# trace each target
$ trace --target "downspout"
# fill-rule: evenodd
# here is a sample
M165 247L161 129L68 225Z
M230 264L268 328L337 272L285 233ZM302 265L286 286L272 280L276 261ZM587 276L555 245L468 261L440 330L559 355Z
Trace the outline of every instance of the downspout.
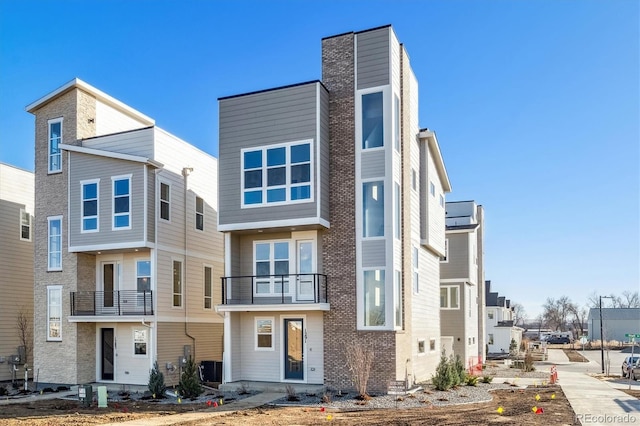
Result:
M187 248L188 239L187 235L188 231L187 210L188 180L188 176L193 171L193 167L184 167L182 170L184 185L184 252L183 291L184 308L185 314L184 329L185 335L191 339L193 343L193 358L195 361L196 347L196 338L189 333L188 326L188 310L187 287L187 261L188 257Z

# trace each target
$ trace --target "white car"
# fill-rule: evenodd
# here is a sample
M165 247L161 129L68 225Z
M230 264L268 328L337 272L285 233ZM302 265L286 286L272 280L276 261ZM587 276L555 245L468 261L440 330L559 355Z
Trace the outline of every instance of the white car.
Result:
M640 355L636 356L630 357L632 356L625 357L624 361L623 361L621 369L622 373L622 377L627 378L631 368L632 367L636 366L640 360ZM637 377L639 377L637 374L636 372Z

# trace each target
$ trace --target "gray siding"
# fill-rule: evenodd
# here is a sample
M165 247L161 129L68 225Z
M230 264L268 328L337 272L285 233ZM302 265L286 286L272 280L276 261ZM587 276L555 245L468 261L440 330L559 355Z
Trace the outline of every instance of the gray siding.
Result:
M288 205L258 207L241 209L241 153L242 149L303 140L313 140L312 148L315 163L312 180L315 189L318 184L318 168L328 177L328 155L326 155L328 138L318 141L318 114L328 115L328 95L321 96L321 109L317 111L317 86L321 83L312 83L304 85L296 86L220 100L220 134L219 191L220 209L219 224L225 225L288 219L313 218L318 216L317 201ZM323 139L328 134L328 130L324 125L320 124L320 134ZM321 199L328 198L326 185L321 185L323 192ZM321 159L317 158L316 144L320 143ZM325 123L328 119L322 116L320 123ZM321 93L326 90L321 87Z
M320 178L321 192L321 218L327 221L330 219L330 184L329 186L330 166L329 137L329 93L321 86L320 93L320 151L319 168L321 172Z
M383 178L385 175L385 151L377 150L379 151L367 152L366 151L362 153L361 171L361 178L364 179L374 178L378 177Z
M386 261L385 250L386 240L376 240L372 241L362 241L362 266L366 268L367 267L383 267L386 265Z
M469 277L469 233L459 233L453 234L449 233L446 237L448 240L448 262L441 263L441 279L465 278Z
M357 90L373 87L390 84L390 27L386 27L375 30L357 34L356 36L357 48Z
M147 241L153 242L156 240L155 235L156 208L160 209L156 204L156 174L153 169L147 166L145 168L147 176L147 212L146 212L148 220L147 225ZM159 216L159 209L158 211L158 218Z
M139 163L78 153L70 153L69 190L69 229L70 247L83 246L95 246L143 241L144 236L144 217L146 213L144 209L144 178L145 166ZM131 229L112 231L112 216L113 202L111 177L131 174ZM81 181L99 178L99 232L81 234Z
M153 158L154 154L154 145L153 128L146 128L138 130L116 133L109 135L87 139L82 142L83 147L145 157L149 158Z

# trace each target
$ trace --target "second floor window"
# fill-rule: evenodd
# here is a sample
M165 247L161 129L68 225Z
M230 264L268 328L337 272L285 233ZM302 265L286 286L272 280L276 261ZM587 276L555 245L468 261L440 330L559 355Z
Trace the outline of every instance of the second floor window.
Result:
M165 183L160 183L160 218L169 221L170 219L170 186Z
M196 197L195 202L195 225L197 230L199 230L203 231L204 229L204 202L202 198L198 197Z
M363 237L380 237L384 236L384 188L382 180L380 181L363 183Z
M131 198L130 177L112 177L113 185L113 229L127 229L131 228Z
M212 309L212 268L205 265L204 270L204 309Z
M279 242L265 242L255 243L254 250L255 262L254 262L256 282L254 291L256 295L284 294L289 294L289 270L290 266L289 261L289 241L281 241Z
M459 288L456 286L445 286L440 288L440 307L443 309L459 309Z
M62 216L48 217L48 271L57 271L62 270L62 229L61 231L62 220Z
M94 180L92 181L86 181L81 183L81 193L82 199L81 208L82 226L81 231L84 232L98 231L98 180Z
M48 124L48 173L61 172L61 151L59 146L62 142L62 118L58 119L50 120Z
M31 224L32 222L30 213L24 209L20 209L20 239L26 241L31 241Z
M183 291L182 282L182 261L173 261L173 307L182 307L182 295Z
M384 120L383 111L383 92L376 92L362 95L362 149L366 149L380 147L384 146L384 129L383 124Z

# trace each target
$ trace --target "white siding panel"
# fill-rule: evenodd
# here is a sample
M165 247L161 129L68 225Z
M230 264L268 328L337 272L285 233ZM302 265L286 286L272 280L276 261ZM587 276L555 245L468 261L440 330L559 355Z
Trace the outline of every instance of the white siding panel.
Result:
M96 99L96 135L103 135L130 130L144 127L147 125L134 118Z
M143 129L121 133L107 135L83 140L82 145L83 147L144 157L153 158L153 128L143 128Z
M116 325L115 335L116 334L116 382L125 384L148 385L149 371L153 365L150 360L151 340L151 334L150 329L139 324L133 325L120 323ZM147 356L134 355L133 329L147 330ZM99 328L96 339L99 341Z

